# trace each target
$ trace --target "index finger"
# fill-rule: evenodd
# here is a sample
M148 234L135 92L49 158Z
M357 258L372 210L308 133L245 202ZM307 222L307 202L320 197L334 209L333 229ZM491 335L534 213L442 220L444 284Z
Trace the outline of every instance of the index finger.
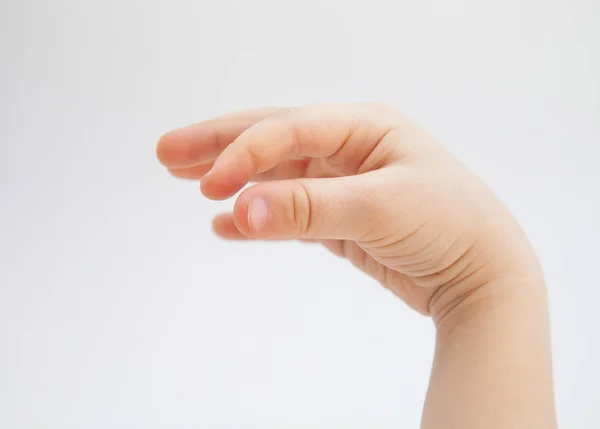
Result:
M225 115L195 124L171 131L162 136L157 144L156 151L159 161L168 168L183 168L193 166L216 159L221 152L244 131L267 117L280 113L287 109L279 107L268 107L266 108L247 110Z
M215 162L211 171L203 177L201 184L204 195L213 199L222 199L230 197L240 190L256 174L269 170L284 160L293 157L325 158L328 164L341 175L357 174L375 168L381 167L381 159L389 155L389 151L375 151L393 128L387 118L382 117L360 105L321 105L290 110L268 117L242 132L236 140L227 146Z

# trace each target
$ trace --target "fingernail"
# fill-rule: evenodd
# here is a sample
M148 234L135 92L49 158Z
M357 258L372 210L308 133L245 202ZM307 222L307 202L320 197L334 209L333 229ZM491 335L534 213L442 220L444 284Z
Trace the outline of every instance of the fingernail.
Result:
M248 212L248 221L250 228L253 232L257 232L261 230L267 223L269 214L269 210L265 200L259 197L252 200L249 205Z

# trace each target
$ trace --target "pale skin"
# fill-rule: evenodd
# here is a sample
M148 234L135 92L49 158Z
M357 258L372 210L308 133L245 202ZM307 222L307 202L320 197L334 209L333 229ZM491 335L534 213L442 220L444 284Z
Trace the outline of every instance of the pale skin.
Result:
M238 194L232 213L217 215L212 226L217 235L228 240L267 240L298 239L318 242L374 278L416 311L431 316L437 331L435 357L421 424L422 429L549 429L556 428L546 291L543 275L531 245L511 213L479 178L453 157L425 131L392 106L377 104L331 104L294 108L265 108L234 113L166 133L160 140L156 151L159 159L175 177L200 180L203 196L215 200L229 199L250 182L258 182Z

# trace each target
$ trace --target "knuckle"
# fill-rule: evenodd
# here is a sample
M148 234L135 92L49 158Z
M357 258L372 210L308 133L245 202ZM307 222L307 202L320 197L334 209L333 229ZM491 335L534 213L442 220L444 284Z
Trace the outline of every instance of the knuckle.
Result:
M302 139L306 140L301 134L299 126L297 122L289 118L287 118L285 126L286 132L289 133L289 139L290 151L289 151L292 156L297 156L301 152L300 143Z
M288 153L293 156L298 154L300 150L300 140L306 140L299 122L295 114L298 109L291 109L284 109L271 117L265 120L265 122L276 129L277 134L280 134L280 141L289 146L287 150Z
M291 194L292 204L292 216L294 224L297 229L297 235L303 237L310 236L312 229L313 203L311 195L307 187L304 183L300 182L294 187Z
M255 146L251 145L245 145L241 148L247 152L248 159L252 162L252 169L255 171L262 172L266 169L262 165L260 153L257 153Z

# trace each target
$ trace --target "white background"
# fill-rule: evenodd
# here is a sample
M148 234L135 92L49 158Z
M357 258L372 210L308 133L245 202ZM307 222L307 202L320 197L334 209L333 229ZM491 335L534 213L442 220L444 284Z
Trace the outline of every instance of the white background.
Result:
M163 1L1 0L0 13L0 428L417 428L432 360L434 332L430 321L414 313L364 275L319 248L297 244L231 244L216 240L210 232L210 218L231 204L204 201L195 183L174 180L155 162L154 143L167 130L234 109L265 105L295 105L325 101L390 101L400 106L487 180L521 220L540 255L547 274L551 300L557 405L562 428L600 428L600 371L598 242L600 238L600 4L597 0L415 1Z

